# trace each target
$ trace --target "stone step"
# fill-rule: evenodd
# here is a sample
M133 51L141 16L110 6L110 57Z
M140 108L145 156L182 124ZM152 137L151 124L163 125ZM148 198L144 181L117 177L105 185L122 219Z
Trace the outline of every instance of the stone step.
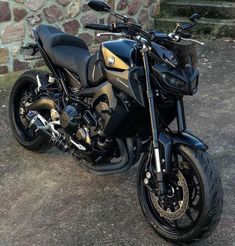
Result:
M221 3L221 1L217 0L206 0L210 2L211 2L215 3L213 2L217 2ZM226 0L226 2L235 2L235 0ZM224 2L224 1L223 0L223 2Z
M192 33L194 33L206 35L213 35L219 37L223 36L224 37L231 37L235 38L235 19L227 20L229 19L218 19L206 18L202 18L198 21L200 22L195 26L191 32ZM182 23L189 22L188 18L182 18L174 17L166 18L158 17L160 18L156 18L156 30L166 32L172 32L175 28L177 22Z
M231 19L235 19L235 2L231 1L199 1L179 0L175 1L169 0L171 1L163 1L161 7L161 16L163 17L178 16L183 17L187 17L196 12L197 13L206 18L212 18Z

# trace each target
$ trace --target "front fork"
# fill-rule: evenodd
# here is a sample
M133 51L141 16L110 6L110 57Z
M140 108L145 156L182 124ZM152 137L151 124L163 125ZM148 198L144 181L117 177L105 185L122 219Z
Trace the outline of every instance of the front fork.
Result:
M156 177L159 188L160 193L163 194L165 190L164 178L161 165L161 159L159 145L159 137L157 117L156 112L157 110L154 101L154 97L153 92L151 86L150 77L150 73L148 57L148 51L149 47L147 47L144 43L142 51L141 49L141 51L143 58L144 68L145 72L145 76L147 91L146 89L147 95L149 108L151 124L152 135L153 147L153 151L155 159L156 173ZM185 130L186 126L184 110L182 97L177 98L177 115L178 131L181 132ZM165 162L164 158L162 161Z
M156 113L155 108L153 91L152 90L150 80L150 73L148 57L148 49L149 49L144 43L142 51L141 49L141 51L143 58L144 68L145 72L145 76L147 91L146 90L147 94L149 108L151 124L152 135L153 147L153 151L155 159L157 181L159 185L160 191L163 191L164 187L163 186L163 177L162 173L160 155L158 139L158 127Z

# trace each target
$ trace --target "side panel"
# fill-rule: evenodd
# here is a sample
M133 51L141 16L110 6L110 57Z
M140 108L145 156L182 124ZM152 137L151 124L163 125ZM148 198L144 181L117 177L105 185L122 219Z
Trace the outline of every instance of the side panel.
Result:
M91 86L95 86L105 81L106 80L104 70L104 63L101 52L100 50L93 55L91 57L88 63L88 81Z
M86 88L78 92L79 97L80 96L89 97L93 97L98 91L103 90L104 90L105 87L109 87L111 84L108 82L104 82L106 83L103 83L97 86Z
M103 59L104 65L104 69L107 80L112 83L113 86L120 91L123 92L137 101L141 106L145 106L143 91L142 85L141 81L144 81L144 75L143 68L136 65L133 61L132 57L136 48L136 41L131 40L127 39L118 39L120 40L109 41L102 43L101 48Z
M95 103L99 98L100 96L105 95L107 96L109 103L109 107L111 108L115 108L117 104L117 99L115 95L114 94L112 86L110 83L106 82L107 83L103 83L99 88L95 94L92 100L93 107Z
M143 132L147 123L147 117L145 108L141 106L137 103L131 103L130 100L126 100L127 96L122 93L117 93L114 89L112 84L108 82L104 82L98 86L84 89L78 92L79 96L92 98L91 103L98 116L101 117L102 121L100 121L101 129L103 130L103 134L108 137L109 136L122 137L133 136L142 129L142 133Z
M129 69L122 72L108 69L105 69L107 78L113 85L115 87L121 91L124 92L131 97L137 101L141 106L145 106L144 96L143 93L143 88L140 79L141 74L143 74L142 68L140 67L136 67L134 68L129 68Z
M78 93L81 96L88 97L92 98L91 104L95 110L99 115L102 119L101 126L102 124L102 129L105 136L110 136L114 134L129 114L129 110L125 103L123 99L115 95L113 89L112 84L108 82L106 82L94 87L93 87L82 90ZM103 105L107 105L108 109L109 110L106 110L106 106Z

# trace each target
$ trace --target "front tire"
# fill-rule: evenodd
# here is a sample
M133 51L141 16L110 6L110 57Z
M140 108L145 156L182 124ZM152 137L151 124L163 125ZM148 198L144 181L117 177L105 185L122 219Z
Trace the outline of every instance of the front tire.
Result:
M191 170L191 175L196 174L198 181L198 188L200 185L200 202L197 206L199 212L194 222L192 216L190 215L192 220L189 226L184 228L182 221L188 216L184 215L191 209L189 206L194 202L189 203L185 214L179 219L166 220L163 215L158 212L154 207L149 195L150 191L144 183L144 180L146 176L147 166L147 153L144 157L141 162L139 167L137 184L139 201L143 212L147 220L153 228L160 236L169 241L176 243L190 243L209 236L215 229L221 217L223 204L223 193L222 186L218 170L216 168L212 160L206 151L193 149L187 146L179 145L176 150L177 154L181 156L185 164L187 161L192 171ZM182 171L188 183L190 187L190 180L194 177L186 177L186 172ZM190 198L193 194L193 192L189 192ZM182 219L180 223L178 222Z

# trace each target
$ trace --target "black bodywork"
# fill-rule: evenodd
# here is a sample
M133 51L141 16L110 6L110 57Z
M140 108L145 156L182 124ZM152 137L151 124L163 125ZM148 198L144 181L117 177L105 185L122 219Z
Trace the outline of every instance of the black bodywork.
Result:
M222 210L222 189L217 171L213 167L213 163L206 152L207 146L202 141L187 130L183 98L187 95L193 95L197 90L199 75L197 68L197 60L194 42L201 42L190 38L190 34L183 32L195 25L200 17L196 14L189 17L192 23L178 24L172 34L144 31L141 26L132 23L128 17L114 12L108 4L100 0L90 0L87 5L97 11L105 11L121 20L110 25L90 23L85 27L105 32L96 35L116 37L110 41L103 42L95 53L91 55L85 42L79 38L67 34L54 27L42 25L33 30L36 42L24 48L29 55L32 49L32 55L40 52L50 72L34 70L27 71L20 76L14 86L10 95L9 114L13 132L18 142L27 149L39 151L53 146L64 152L70 153L77 159L80 166L96 175L109 175L124 172L139 162L137 189L139 200L144 214L148 221L161 236L174 242L187 243L195 241L212 231L219 220ZM213 211L213 217L207 211Z
M84 41L76 37L68 35L53 27L42 25L33 30L37 47L40 51L44 59L46 64L54 76L56 76L60 82L66 96L69 96L71 88L77 88L77 95L82 100L87 97L92 99L90 106L94 110L100 115L103 120L103 136L107 137L122 138L133 137L137 135L144 139L148 139L154 130L150 123L153 119L150 118L156 115L154 120L157 126L156 137L157 145L160 143L163 155L165 155L165 160L166 169L170 171L171 160L167 157L172 150L172 146L180 143L198 148L205 149L206 145L186 131L186 126L183 105L183 95L191 95L196 92L198 83L198 71L196 68L195 48L191 43L191 47L180 46L168 40L161 39L159 42L160 34L156 35L151 42L152 49L148 51L148 57L144 64L142 48L138 40L125 39L103 42L100 48L94 55L90 55L89 51ZM120 60L127 67L114 68L106 63L107 58L102 49L106 49L114 55L116 59ZM170 123L177 118L178 127L178 131L175 133L168 131ZM109 103L109 110L104 112L101 107L100 101L104 99ZM182 56L182 47L184 48L187 55ZM146 85L146 79L149 79L149 89ZM65 107L66 103L60 107ZM152 107L148 106L152 103Z

